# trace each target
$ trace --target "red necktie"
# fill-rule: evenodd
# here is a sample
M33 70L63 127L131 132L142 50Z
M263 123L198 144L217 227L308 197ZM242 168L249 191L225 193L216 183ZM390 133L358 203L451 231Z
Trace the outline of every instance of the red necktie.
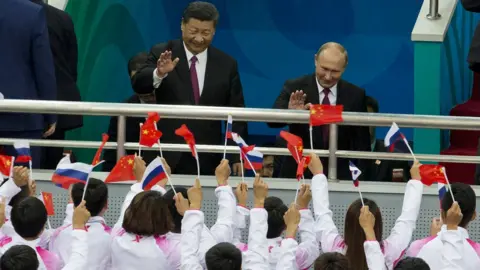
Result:
M329 141L329 125L325 125L322 127L323 141L325 149L328 149ZM322 90L324 97L322 101L322 105L331 105L330 101L328 96L331 91L329 88L326 88Z
M198 60L196 56L193 56L191 59L190 73L190 77L191 79L193 92L195 103L195 104L199 104L200 95L200 91L199 86L197 73L196 68L196 64L197 60Z

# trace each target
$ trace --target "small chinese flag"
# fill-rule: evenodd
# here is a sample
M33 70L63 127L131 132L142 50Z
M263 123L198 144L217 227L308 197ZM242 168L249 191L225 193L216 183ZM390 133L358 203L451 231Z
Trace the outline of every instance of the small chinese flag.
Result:
M41 192L42 197L45 207L47 211L47 215L50 216L54 216L55 214L54 210L53 197L52 193L45 192Z
M317 126L334 123L342 122L343 120L342 116L343 110L343 105L312 105L310 108L310 126Z
M160 119L160 117L158 113L156 112L149 112L148 115L147 122L151 122L155 123L159 121Z
M6 178L10 177L11 167L13 166L12 162L13 158L12 156L0 155L0 173L4 176L2 177Z
M162 132L158 131L155 125L155 122L151 121L148 118L143 125L141 127L141 133L139 143L140 144L144 146L151 147L156 143L158 142L162 135Z
M280 131L280 135L283 139L287 141L287 147L289 150L291 154L297 163L297 164L300 163L301 159L303 155L303 141L300 137L285 131Z
M135 180L136 179L133 173L133 169L135 156L133 155L126 155L128 156L123 156L117 163L105 180L105 183L109 183L127 181Z
M184 138L184 139L189 146L192 153L193 157L197 157L196 153L195 144L195 139L193 134L192 133L184 123L182 126L175 131L175 134Z
M104 147L109 138L109 135L105 133L103 133L102 136L102 142L96 153L92 162L92 165L96 165L100 162L100 158Z
M443 166L437 165L426 164L420 166L419 170L421 178L421 182L426 185L430 186L434 183L448 184L445 175Z

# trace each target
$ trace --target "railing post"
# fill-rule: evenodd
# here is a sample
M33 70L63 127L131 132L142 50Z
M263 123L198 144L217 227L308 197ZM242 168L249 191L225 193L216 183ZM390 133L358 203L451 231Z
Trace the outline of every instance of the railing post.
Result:
M430 0L429 11L429 12L426 17L431 20L436 20L440 18L441 18L441 16L438 11L439 0Z
M117 129L117 161L122 157L125 155L125 147L124 145L126 141L126 116L121 115L123 116L118 116Z
M337 176L337 160L336 153L338 146L338 138L337 134L338 132L338 128L337 124L330 124L329 133L329 147L328 168L328 177L330 181L338 181Z

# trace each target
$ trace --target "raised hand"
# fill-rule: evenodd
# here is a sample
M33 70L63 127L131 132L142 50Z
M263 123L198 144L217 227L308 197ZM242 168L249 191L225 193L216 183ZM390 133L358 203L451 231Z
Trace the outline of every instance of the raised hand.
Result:
M162 78L172 71L175 68L179 61L178 57L173 60L172 59L172 52L167 50L163 53L162 53L157 61L157 77L158 75L161 79Z
M306 97L306 93L305 95L302 90L297 90L291 94L288 105L288 109L301 110L309 109L310 105L311 104L305 104Z

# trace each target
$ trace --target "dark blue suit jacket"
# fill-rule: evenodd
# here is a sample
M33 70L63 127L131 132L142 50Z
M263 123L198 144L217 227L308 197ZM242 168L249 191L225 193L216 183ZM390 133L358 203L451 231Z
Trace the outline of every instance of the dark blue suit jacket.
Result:
M52 54L50 48L48 30L44 11L42 7L25 0L0 0L0 91L6 99L52 100L56 100L56 81ZM45 129L47 125L56 123L56 115L40 114L0 113L0 131L32 131Z

